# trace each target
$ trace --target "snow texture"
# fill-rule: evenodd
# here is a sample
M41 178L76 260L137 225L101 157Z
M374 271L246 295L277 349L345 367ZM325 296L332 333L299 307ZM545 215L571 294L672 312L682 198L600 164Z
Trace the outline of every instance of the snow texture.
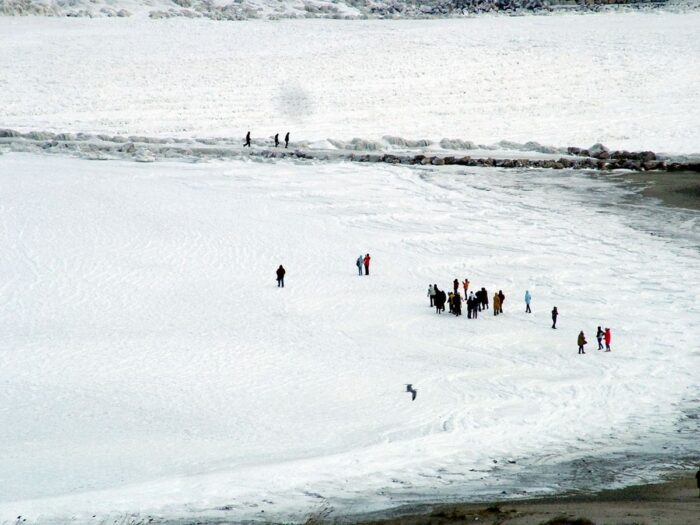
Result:
M512 170L235 158L245 131L251 128L257 145L291 129L293 143L320 150L433 150L514 149L532 155L559 155L561 146L603 144L608 148L692 154L700 151L699 13L660 13L416 21L291 21L221 24L206 20L0 18L0 129L0 163L0 523L61 523L136 523L157 520L302 521L313 511L337 517L429 500L588 489L652 478L665 466L688 467L688 456L697 455L700 281L698 212L661 208L611 179L567 170ZM506 294L505 315L474 320L433 313L425 296L429 282L447 288L455 276ZM612 327L614 351L604 354L592 348L596 325ZM45 153L39 143L70 143L69 154L98 159L129 158L98 162ZM373 254L372 276L357 277L354 261L362 252ZM576 336L583 328L590 342L586 357L576 355ZM281 262L288 270L284 291L275 286L274 271ZM558 331L548 328L552 305L561 311ZM524 314L524 289L533 294L533 315ZM607 465L607 476L589 474L594 461ZM206 161L206 148L228 159ZM412 402L406 383L419 391Z
M491 169L412 168L338 163L245 162L177 163L90 162L78 159L12 153L0 156L1 287L0 352L2 410L0 414L0 522L20 515L40 523L81 522L138 512L163 518L183 516L299 520L322 505L341 516L423 499L500 493L547 492L570 488L537 473L560 462L591 455L655 450L655 436L663 437L666 463L691 452L695 442L676 430L685 408L698 395L699 216L631 202L630 191L572 172L503 172ZM434 314L426 296L428 282L447 288L455 276L506 294L505 315L474 320ZM596 352L593 335L596 325L613 327L613 353ZM370 277L357 277L354 261L362 251L373 255ZM576 356L575 337L582 328L591 342L586 356ZM281 262L287 268L286 289L277 289L273 272ZM549 313L553 304L561 311L558 331L551 330ZM524 289L533 294L533 315L524 314ZM409 382L419 391L415 402L404 390Z
M222 24L202 20L96 19L0 18L0 85L2 96L0 127L26 131L81 132L180 138L226 137L240 141L249 129L255 139L268 140L276 133L292 132L292 141L359 140L363 147L386 136L435 143L445 140L487 145L505 141L557 147L603 144L612 149L700 154L700 69L695 58L700 55L700 12L686 14L621 14L544 17L489 17L459 20L400 21L253 21L242 24Z

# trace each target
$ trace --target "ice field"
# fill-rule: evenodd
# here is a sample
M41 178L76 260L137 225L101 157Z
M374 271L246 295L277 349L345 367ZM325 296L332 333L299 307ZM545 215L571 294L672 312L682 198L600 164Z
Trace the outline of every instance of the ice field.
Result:
M0 18L0 126L28 131L89 132L161 136L242 137L248 129L257 138L292 131L292 140L360 139L375 140L387 134L412 139L462 139L487 144L503 140L586 147L600 141L611 148L676 153L700 153L700 38L700 10L687 13L572 15L510 17L486 16L460 20L354 21L323 20L229 23L193 20Z
M628 447L644 447L660 434L666 446L684 446L674 431L689 401L697 401L700 273L696 245L657 234L650 211L642 207L625 219L618 208L630 191L575 173L406 168L374 165L228 162L206 164L103 162L20 154L0 155L1 302L0 330L3 409L0 413L0 520L20 515L47 520L135 511L175 517L192 512L236 518L301 518L324 503L342 513L378 508L431 495L498 493L517 472L583 455L601 455ZM430 281L446 288L455 276L507 295L503 316L471 320L433 313L425 293ZM612 326L614 352L595 351L595 326ZM370 277L358 277L353 262L361 251L373 255ZM589 337L588 355L576 356L575 337L582 328ZM276 288L273 271L282 262L288 271L285 290ZM561 312L558 331L550 330L549 311L556 304ZM685 227L697 242L697 214L686 217ZM524 314L523 290L533 293L533 315ZM412 403L404 383L414 383L419 395ZM544 483L528 489L557 490Z
M697 211L667 208L624 185L618 173L419 166L290 160L204 160L191 155L151 163L101 159L80 146L62 155L0 137L0 523L123 523L204 520L299 522L316 513L337 518L427 501L505 498L607 487L654 479L665 469L686 468L697 457L700 407L700 217ZM502 140L560 146L603 143L610 147L682 154L700 154L699 12L684 13L529 16L420 21L300 21L225 23L197 20L0 18L0 129L73 134L111 134L116 148L131 135L170 138L185 149L195 142L238 148L246 130L260 142L288 130L310 148L332 150L334 141L375 141L387 136L434 141L457 139L489 145ZM426 296L429 282L449 290L453 279L469 277L473 287L505 292L504 316L483 315L477 320L434 314ZM612 353L595 351L596 326L612 327ZM371 276L358 277L354 259L368 251L372 256ZM274 272L280 263L287 269L286 289L276 288ZM588 335L587 355L576 355L578 331ZM555 304L560 311L559 330L552 330L549 312ZM524 314L524 290L533 294L533 314ZM419 391L414 402L404 388L409 382Z

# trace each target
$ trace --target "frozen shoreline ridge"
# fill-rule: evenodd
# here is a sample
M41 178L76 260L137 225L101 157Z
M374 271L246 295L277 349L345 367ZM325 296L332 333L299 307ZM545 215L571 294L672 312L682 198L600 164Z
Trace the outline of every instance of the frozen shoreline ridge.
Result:
M149 1L127 0L0 0L0 15L29 16L34 15L64 17L148 17L156 19L173 18L206 18L219 21L241 21L255 19L277 20L282 19L314 18L351 20L364 19L419 19L472 16L482 14L504 14L508 15L537 14L547 14L561 12L628 11L633 10L683 12L699 8L695 0L655 0L651 1L629 0L582 2L571 0L430 0L418 2L407 0L231 0L153 0Z

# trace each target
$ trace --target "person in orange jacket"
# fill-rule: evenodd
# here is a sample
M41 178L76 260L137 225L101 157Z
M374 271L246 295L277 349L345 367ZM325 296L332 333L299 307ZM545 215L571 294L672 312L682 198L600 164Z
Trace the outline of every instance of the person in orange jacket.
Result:
M364 257L363 261L365 270L365 275L369 275L369 267L371 259L371 258L368 252Z
M467 295L470 282L469 281L467 278L465 278L462 284L464 291L464 296L466 300L467 296Z
M498 293L495 293L493 299L493 310L494 316L499 315L501 308L500 310L501 301L500 297Z

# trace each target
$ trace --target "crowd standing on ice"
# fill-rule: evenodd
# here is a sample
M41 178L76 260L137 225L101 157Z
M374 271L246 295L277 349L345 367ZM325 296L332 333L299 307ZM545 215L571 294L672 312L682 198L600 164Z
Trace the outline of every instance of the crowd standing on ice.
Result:
M489 309L488 291L483 287L475 292L469 291L470 281L465 278L461 283L463 294L460 294L460 280L455 278L452 283L452 290L448 293L439 289L438 284L429 284L427 294L430 302L430 306L435 308L438 315L444 313L446 304L449 308L449 312L456 316L462 315L462 302L466 303L468 319L477 319L479 313ZM598 344L598 350L603 350L603 340L605 343L605 352L611 351L611 329L606 327L603 331L599 325L596 334ZM501 289L492 297L492 309L494 317L503 314L503 307L506 297ZM586 354L584 347L587 343L584 332L580 331L577 340L578 354ZM531 305L533 296L530 291L526 290L524 295L525 313L532 313ZM557 329L556 325L559 314L558 307L554 306L551 312L552 324L552 329ZM358 267L361 261L358 257Z
M469 290L471 283L466 277L461 283L456 277L452 283L452 290L447 293L439 288L437 284L429 284L427 292L430 306L435 308L437 314L445 313L446 304L449 308L449 312L458 317L462 315L462 303L466 303L468 319L477 319L479 312L489 311L489 294L484 286L475 292ZM605 352L611 352L611 329L607 327L604 330L598 325L596 335L599 350L603 350L603 340L605 343ZM370 253L358 256L355 263L359 276L369 276L371 258ZM497 316L504 313L503 307L506 297L503 291L499 289L492 297L492 307L493 315ZM578 354L585 354L585 347L588 343L582 329L578 335L577 340ZM277 286L283 288L286 271L281 264L276 272ZM524 295L525 313L532 313L531 305L533 297L530 291L526 290ZM559 314L558 307L554 306L551 312L552 324L552 329L557 329L556 325ZM464 299L460 293L460 286L463 291Z

